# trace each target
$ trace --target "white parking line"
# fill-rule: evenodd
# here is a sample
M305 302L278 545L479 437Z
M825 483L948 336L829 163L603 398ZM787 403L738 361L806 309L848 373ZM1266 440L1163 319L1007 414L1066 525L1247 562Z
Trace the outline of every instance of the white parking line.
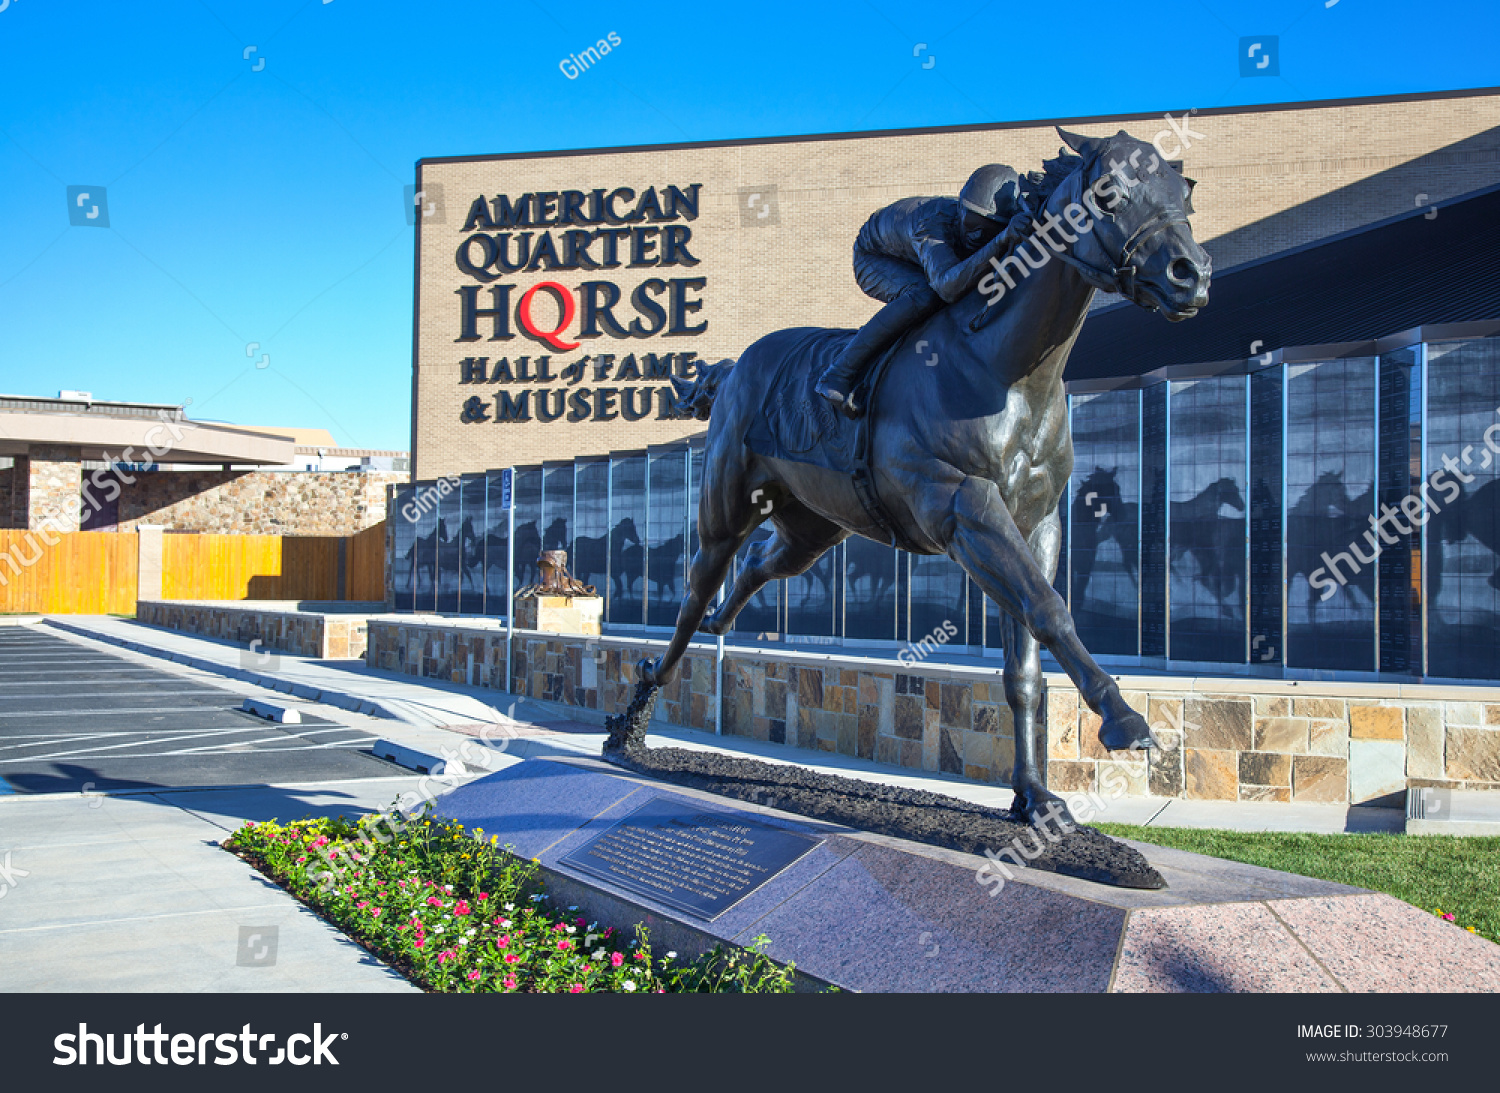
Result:
M104 758L107 752L119 752L126 749L166 743L144 732L137 734L140 739L99 747L89 747L9 758L0 758L0 765L51 762L59 759ZM256 726L242 728L205 731L177 737L172 743L185 739L223 737L255 733L255 739L275 740L292 734L272 732ZM149 754L163 756L176 756L228 751L230 747L242 747L253 743L254 739L239 741L232 745L218 744L200 748L180 748L169 751ZM309 731L308 735L337 731L358 732L345 726L335 725ZM360 733L359 743L373 743L375 737ZM140 755L121 756L115 754L115 758L140 758ZM308 749L260 749L265 750L312 750ZM33 744L28 746L39 747L43 744ZM329 745L314 745L321 748Z
M108 698L125 697L188 696L192 695L213 696L227 702L228 698L225 693L216 689L199 688L182 690L160 690L121 692L89 692L87 697L91 698L110 697ZM42 693L0 694L0 704L17 699L54 699L58 696Z
M206 711L233 709L227 705L218 707L212 706L168 707L122 707L110 709L77 709L50 711L28 711L0 712L0 718L83 716L109 716L129 714L202 713Z

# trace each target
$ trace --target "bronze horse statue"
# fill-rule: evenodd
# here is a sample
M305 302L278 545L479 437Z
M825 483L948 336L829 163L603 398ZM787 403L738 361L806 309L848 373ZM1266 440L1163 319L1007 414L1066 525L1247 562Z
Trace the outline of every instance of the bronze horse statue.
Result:
M1033 180L1032 209L1043 232L1029 240L1028 268L1007 292L993 278L911 330L885 356L883 377L869 398L867 466L886 520L874 516L848 474L752 451L745 438L757 420L795 397L798 407L820 410L802 394L854 332L808 328L777 331L752 344L732 369L714 368L681 403L698 417L709 409L705 477L698 518L700 540L673 637L661 657L638 664L636 693L625 713L611 720L609 750L640 745L659 686L672 680L695 632L725 633L740 610L769 581L801 574L851 533L954 559L1003 611L1004 689L1015 723L1014 812L1036 823L1066 808L1044 785L1036 760L1036 725L1041 696L1040 646L1046 646L1102 721L1098 739L1110 751L1154 746L1148 725L1079 641L1066 604L1051 586L1062 538L1057 509L1074 465L1062 373L1096 288L1115 292L1176 322L1205 306L1212 264L1188 227L1191 185L1143 142L1126 135L1092 139L1059 130L1068 147ZM776 530L749 558L721 607L707 614L743 543L768 518Z

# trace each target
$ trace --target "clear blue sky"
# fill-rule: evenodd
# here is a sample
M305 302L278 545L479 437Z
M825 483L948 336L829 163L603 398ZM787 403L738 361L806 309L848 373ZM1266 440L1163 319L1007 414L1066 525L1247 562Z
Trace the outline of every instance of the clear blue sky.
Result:
M1456 89L1500 85L1500 5L1494 0L1409 3L1392 0L1184 0L1168 4L867 3L623 4L454 0L151 0L147 3L0 0L0 392L51 395L61 388L88 389L100 398L191 403L191 416L247 423L328 427L345 446L408 447L412 246L401 197L418 157L1004 121ZM107 187L109 229L69 225L67 186ZM1240 37L1278 35L1279 77L1239 75ZM622 45L575 81L565 78L557 62L613 31Z

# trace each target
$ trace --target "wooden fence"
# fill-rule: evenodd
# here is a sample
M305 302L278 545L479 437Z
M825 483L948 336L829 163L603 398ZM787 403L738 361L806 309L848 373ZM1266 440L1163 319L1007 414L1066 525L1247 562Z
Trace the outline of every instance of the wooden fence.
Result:
M165 533L162 538L162 596L169 600L379 600L384 598L384 523L349 537ZM0 613L131 614L135 611L139 546L136 533L80 532L55 536L50 546L40 532L0 530Z
M50 531L0 530L0 613L134 614L137 588L138 543L135 533L81 532L59 535Z

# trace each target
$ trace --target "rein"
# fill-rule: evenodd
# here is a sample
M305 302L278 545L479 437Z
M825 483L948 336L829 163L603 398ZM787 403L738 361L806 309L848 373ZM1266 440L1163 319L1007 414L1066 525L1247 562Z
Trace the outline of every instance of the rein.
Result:
M1050 254L1078 271L1085 281L1097 289L1118 294L1134 303L1138 303L1137 297L1136 270L1130 260L1142 245L1164 230L1176 224L1188 224L1186 217L1159 211L1138 226L1127 239L1118 258L1108 266L1096 266L1077 257L1069 249L1059 250L1048 249ZM985 324L994 308L988 306L969 323L969 332L976 332ZM1103 217L1094 219L1092 230L1096 230Z

